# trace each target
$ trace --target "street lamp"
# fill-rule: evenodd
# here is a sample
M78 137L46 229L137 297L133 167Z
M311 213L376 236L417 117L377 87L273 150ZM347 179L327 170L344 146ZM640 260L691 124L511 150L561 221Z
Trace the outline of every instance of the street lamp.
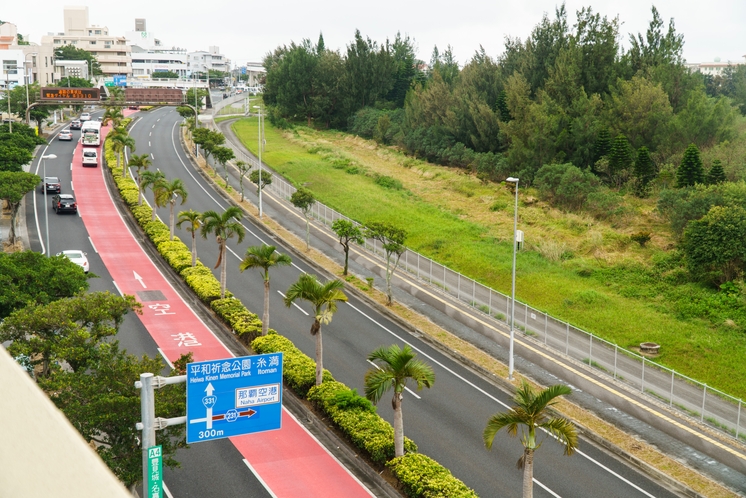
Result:
M46 159L55 159L58 157L54 154L50 154L48 155L42 155L43 165L44 180L43 181L44 194L45 216L46 237L47 245L46 249L47 253L47 257L51 257L49 232L48 215L47 191L46 182Z
M26 90L26 109L28 109L30 104L29 99L29 81L30 77L26 71L26 66L27 60L24 60L24 75ZM39 53L30 53L25 55L25 59L30 55L35 56ZM28 118L29 114L27 112L27 118L26 125L29 125L29 121Z
M506 181L515 184L514 230L513 237L512 277L511 307L510 328L509 359L509 380L513 380L514 364L514 326L515 304L515 285L516 263L517 241L517 221L518 199L518 189L519 179L514 177L510 177L506 179Z
M262 153L262 121L261 106L252 106L258 110L258 144L259 174L258 178L259 194L259 216L261 220L263 212L262 207L262 193L263 189L262 180L262 161L261 157Z

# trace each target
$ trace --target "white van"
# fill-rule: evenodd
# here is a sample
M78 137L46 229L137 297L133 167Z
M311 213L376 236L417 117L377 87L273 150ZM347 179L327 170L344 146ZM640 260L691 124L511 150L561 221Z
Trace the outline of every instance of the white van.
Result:
M98 167L98 159L97 150L95 149L83 148L82 159L82 165L87 166Z

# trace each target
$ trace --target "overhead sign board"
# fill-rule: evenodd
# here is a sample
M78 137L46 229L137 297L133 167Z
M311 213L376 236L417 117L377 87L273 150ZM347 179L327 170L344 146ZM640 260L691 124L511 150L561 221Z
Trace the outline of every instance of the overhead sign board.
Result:
M184 98L184 94L182 90L173 88L125 88L125 98L128 103L158 103L181 104Z
M82 101L99 100L100 97L99 88L77 88L55 87L42 87L40 98L43 100L77 100Z
M156 446L148 447L148 465L147 480L144 495L147 498L163 498L162 467L162 446Z
M187 365L187 444L265 431L280 429L281 425L282 391L282 376L283 354L278 353L267 354L191 363Z

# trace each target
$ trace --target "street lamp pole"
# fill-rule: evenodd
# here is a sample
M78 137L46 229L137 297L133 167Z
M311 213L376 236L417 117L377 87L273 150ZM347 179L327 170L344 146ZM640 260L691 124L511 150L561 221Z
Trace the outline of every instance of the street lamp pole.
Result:
M253 106L258 109L258 148L259 170L259 178L258 182L259 188L259 216L261 220L263 212L262 203L262 193L263 189L262 178L262 158L262 121L261 106Z
M43 181L44 194L45 216L46 240L47 244L46 249L47 257L51 257L50 244L49 232L48 213L47 190L46 183L46 159L55 159L58 157L54 154L45 155L47 156L42 155L44 180Z
M515 184L515 189L514 223L513 242L512 269L511 313L510 322L509 364L509 380L513 380L514 364L514 333L515 299L516 263L517 241L517 221L518 199L518 189L519 179L514 177L508 177L506 181Z
M26 66L27 60L24 60L24 75L26 90L26 109L28 109L30 104L29 97L29 81L30 77L26 71ZM35 56L39 53L29 53L31 54L26 54L25 59L30 55ZM29 114L27 113L26 125L29 125L29 120L28 118Z

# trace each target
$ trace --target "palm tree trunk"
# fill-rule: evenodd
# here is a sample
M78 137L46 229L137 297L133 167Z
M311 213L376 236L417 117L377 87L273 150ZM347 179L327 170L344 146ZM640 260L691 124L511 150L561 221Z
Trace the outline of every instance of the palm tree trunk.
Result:
M264 281L264 305L262 321L262 335L267 335L268 331L269 317L269 306L270 286L270 282L267 278Z
M221 245L221 256L222 260L221 273L221 299L225 298L226 283L227 277L227 269L226 246L227 245L224 241Z
M170 202L170 240L173 240L174 236L174 225L175 221L174 216L174 208L175 200L172 199Z
M157 192L153 191L153 201L152 210L151 221L155 220L156 212L156 206L157 208L156 200L156 193Z
M523 498L532 498L533 494L533 461L534 451L529 448L524 448L524 459L523 466L524 470L523 475Z
M402 397L401 393L394 393L394 432L395 452L395 456L399 457L404 455L403 426L403 419L401 405L402 401Z
M138 205L141 206L142 204L143 197L142 192L143 188L142 186L142 182L139 182L138 185L139 189L138 196Z
M195 267L196 265L197 250L195 233L196 232L192 231L192 267Z
M315 326L316 330L315 336L316 336L315 348L316 360L316 385L318 386L322 384L323 380L323 355L322 336L320 324L318 320L315 320L312 330Z

